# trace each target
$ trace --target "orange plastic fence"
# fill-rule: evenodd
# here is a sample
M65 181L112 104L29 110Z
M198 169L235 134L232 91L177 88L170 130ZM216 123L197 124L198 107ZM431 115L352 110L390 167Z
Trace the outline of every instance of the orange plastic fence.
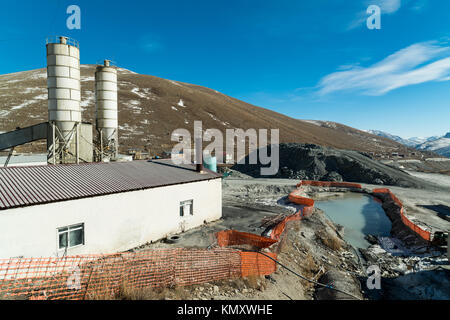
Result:
M427 241L430 241L432 237L432 233L429 231L423 229L417 225L407 218L403 205L403 204L389 189L385 188L379 188L372 190L373 194L387 194L392 201L400 208L400 213L401 219L404 225L405 225L417 234L422 238Z
M278 241L281 237L285 230L287 223L291 221L296 221L300 220L304 217L311 214L314 208L314 200L309 198L304 197L299 195L302 189L296 189L289 194L288 199L292 202L303 206L294 214L289 216L284 219L272 229L271 235L270 237Z
M241 277L256 276L263 276L273 274L276 270L276 263L270 259L265 256L255 252L240 252L241 258ZM276 260L277 258L276 253L264 253Z
M226 230L216 233L217 242L220 247L224 247L236 245L241 245L245 244L253 246L259 248L267 248L278 241L251 233L246 233L233 230Z
M241 255L239 251L221 248L212 250L190 249L156 250L112 255L35 259L20 259L0 260L0 299L14 298L27 299L67 299L108 298L113 297L124 284L129 288L164 287L175 285L190 285L242 276L243 268L246 274L252 272L243 267ZM260 260L255 268L260 268L263 272L267 272L268 267ZM247 258L244 262L248 264Z
M303 197L298 194L299 192L299 190L295 190L289 194L288 198L291 202L302 205L309 206L314 206L314 200L309 198Z

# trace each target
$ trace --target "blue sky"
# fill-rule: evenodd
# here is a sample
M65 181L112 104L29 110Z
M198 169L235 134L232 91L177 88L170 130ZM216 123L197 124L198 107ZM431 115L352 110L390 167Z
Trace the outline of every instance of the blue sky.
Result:
M450 130L450 1L420 0L318 0L310 1L256 0L136 1L81 1L49 0L45 1L9 1L0 11L0 74L45 67L45 38L50 35L62 34L78 39L81 44L81 63L98 63L106 57L114 60L120 66L141 73L206 86L242 100L298 118L336 121L361 129L378 129L405 137L441 135ZM66 26L66 9L71 3L81 7L81 30L68 30ZM369 30L366 26L366 8L373 3L381 7L381 30Z

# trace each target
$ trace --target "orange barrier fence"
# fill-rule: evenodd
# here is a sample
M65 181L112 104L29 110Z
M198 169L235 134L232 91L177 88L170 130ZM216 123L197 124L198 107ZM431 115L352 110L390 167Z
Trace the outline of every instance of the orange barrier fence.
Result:
M289 194L288 198L291 202L302 205L309 206L314 206L314 200L309 198L303 197L299 195L298 194L299 190L295 190Z
M303 206L294 214L289 216L284 219L272 229L271 236L272 240L273 239L279 240L284 232L288 222L301 220L304 217L309 215L313 212L314 206L314 200L312 199L301 196L299 194L301 190L297 189L289 193L288 199L293 203L298 204Z
M275 272L277 266L275 262L267 257L256 252L240 252L241 258L241 277L256 276L262 276L269 275ZM264 253L276 260L278 255L275 253Z
M250 245L259 248L267 248L278 241L251 233L246 233L233 230L226 230L216 233L217 243L220 247L223 247L239 245Z
M351 188L362 189L362 185L360 184L344 182L321 181L316 181L304 180L297 184L297 187L305 186L326 187L334 187Z
M417 234L422 238L427 241L431 241L432 237L432 233L429 231L423 229L407 218L404 208L403 204L389 189L385 188L377 188L379 189L375 189L371 192L375 195L378 194L387 194L392 201L399 207L401 219L404 225L405 225L410 229Z
M176 285L190 285L225 279L241 277L243 273L250 274L255 271L249 270L249 257L242 258L239 251L221 248L212 250L190 249L155 250L111 255L37 259L20 259L0 260L0 299L82 299L111 298L118 293L122 286L135 289L154 287L166 287ZM266 273L271 267L266 265L269 260L260 258L254 269Z

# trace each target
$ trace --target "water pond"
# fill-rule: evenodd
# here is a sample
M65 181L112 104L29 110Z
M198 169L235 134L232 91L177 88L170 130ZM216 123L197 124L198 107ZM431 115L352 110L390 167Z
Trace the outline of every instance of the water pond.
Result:
M370 196L361 194L353 194L349 193L342 197L320 201L316 201L316 206L325 212L328 217L335 223L344 226L344 237L346 241L356 248L367 248L371 245L364 237L368 234L379 236L389 236L391 228L391 223L384 211L380 203Z

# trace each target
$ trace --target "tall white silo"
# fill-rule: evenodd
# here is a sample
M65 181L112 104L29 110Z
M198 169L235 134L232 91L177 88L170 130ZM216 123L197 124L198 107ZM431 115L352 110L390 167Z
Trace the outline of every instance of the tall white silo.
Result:
M117 75L117 69L110 65L110 60L105 60L103 65L97 66L95 76L96 111L96 125L99 136L99 144L101 152L101 162L105 159L116 159L118 154L118 98Z
M64 37L58 37L54 39L47 39L47 71L48 93L48 118L53 131L53 138L49 146L49 153L53 154L52 163L62 163L79 162L78 156L79 130L81 122L81 109L80 105L81 99L80 76L80 54L78 42L74 40Z

